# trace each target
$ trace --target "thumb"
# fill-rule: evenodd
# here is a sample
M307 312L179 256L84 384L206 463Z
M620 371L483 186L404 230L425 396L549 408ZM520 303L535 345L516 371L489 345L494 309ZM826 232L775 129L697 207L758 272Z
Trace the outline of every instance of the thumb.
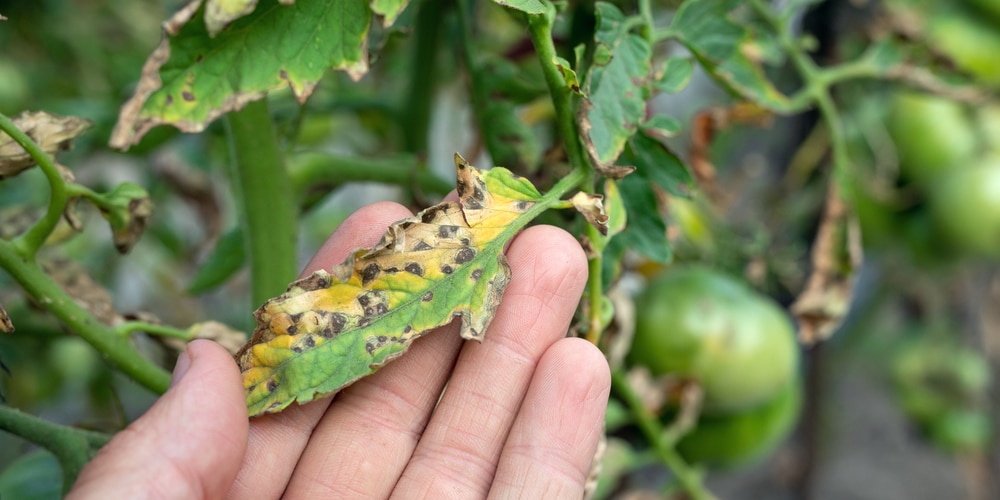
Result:
M248 435L248 419L239 372L231 356L220 346L210 341L194 340L178 359L170 389L141 417L113 438L83 470L70 493L69 498L137 498L146 497L195 499L222 497L228 491L243 461Z

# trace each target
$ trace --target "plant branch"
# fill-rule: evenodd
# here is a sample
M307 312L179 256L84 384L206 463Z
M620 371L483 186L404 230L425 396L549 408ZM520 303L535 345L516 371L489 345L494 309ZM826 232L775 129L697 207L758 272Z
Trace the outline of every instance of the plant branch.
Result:
M146 322L138 321L129 321L116 325L114 328L115 332L121 336L126 337L135 332L145 332L154 335L166 337L177 338L185 341L190 340L192 336L190 331L169 326Z
M21 437L46 449L54 454L59 462L63 472L63 491L66 492L71 487L80 471L96 452L101 447L109 441L111 436L101 433L55 424L4 405L0 405L0 429Z
M654 449L660 461L670 469L683 489L688 493L693 500L711 500L715 498L704 486L699 473L688 465L665 438L665 432L658 420L647 410L640 396L633 389L624 372L616 370L612 372L612 386L614 391L623 401L629 409L636 423Z
M580 141L575 118L573 95L556 63L557 53L552 38L552 18L555 14L553 5L547 3L548 13L528 16L529 30L551 97L556 114L558 130L563 139L571 167L588 173L586 182L588 186L593 186L593 173L587 156Z
M245 216L247 247L251 271L251 299L254 307L282 292L297 274L297 209L291 181L286 172L278 140L268 109L267 99L248 103L243 109L226 115L234 170L235 184L239 186L238 202Z
M5 115L0 112L0 129L18 143L32 158L43 172L48 182L50 190L49 204L44 216L25 232L13 241L14 248L21 256L33 259L38 250L44 243L57 225L65 210L68 200L66 189L66 182L52 158L47 154L26 134L22 131Z
M157 393L165 392L169 384L170 376L166 371L141 356L131 345L128 340L116 334L115 330L97 320L92 314L82 307L45 273L33 259L19 254L14 248L12 243L0 241L0 267L4 268L24 289L39 304L54 315L64 324L99 351L113 364L124 373L141 385Z
M406 150L416 154L421 158L426 157L428 149L428 132L436 80L439 38L442 31L441 24L444 5L442 0L422 0L418 6L414 31L411 77L402 108L403 131Z

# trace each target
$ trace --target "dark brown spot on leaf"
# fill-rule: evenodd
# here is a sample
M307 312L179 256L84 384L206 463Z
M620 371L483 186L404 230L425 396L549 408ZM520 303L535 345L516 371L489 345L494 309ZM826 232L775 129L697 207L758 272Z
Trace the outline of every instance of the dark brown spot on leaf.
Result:
M424 223L430 223L434 221L438 213L444 209L440 206L434 206L427 209L421 213L421 221Z
M459 242L463 245L470 245L470 240L467 238L462 238Z
M476 269L471 273L471 277L474 281L478 281L481 277L483 273L483 269Z
M203 54L198 54L196 57L195 63L201 63L204 57Z
M187 90L181 92L182 99L188 102L192 102L195 101L195 97L193 93Z
M173 101L173 96L170 94L169 93L166 97L165 102L167 106L172 105Z
M453 268L451 266L447 265L442 265L440 269L441 269L442 273L449 275L453 272Z
M391 267L389 268L383 269L383 272L390 274L394 274L400 271L399 270L397 267Z
M294 346L293 348L292 346L292 351L296 353L302 353L303 350L301 346Z
M284 69L280 69L279 73L279 77L282 79L286 80L288 79L288 75L286 70Z
M453 225L441 225L438 230L438 236L442 238L449 238L454 236L458 232L458 227Z
M314 337L310 336L307 336L304 342L305 345L308 349L316 346Z
M368 295L362 295L357 298L359 303L363 308L368 306L370 302L370 299Z
M376 279L380 271L380 266L376 263L370 263L361 271L362 282L363 287Z
M428 302L432 300L434 296L433 292L428 292L423 295L422 300L424 302Z
M463 205L465 209L482 209L483 207L482 203L475 199L470 197L463 199Z
M462 264L470 261L474 258L476 253L474 249L470 248L462 248L456 253L455 258L455 263Z
M414 247L414 250L418 251L422 251L431 250L433 247L421 239Z
M467 196L468 184L463 180L456 180L456 188L457 194L461 197Z
M521 211L523 211L527 210L529 204L526 200L521 200L516 203L516 208Z
M388 311L388 306L384 303L378 303L376 307L376 313L380 315L386 314Z
M372 307L368 307L364 309L364 314L367 318L375 314L375 309Z
M474 190L472 196L477 201L481 202L485 201L485 196L484 191L477 186Z
M369 355L371 355L374 353L375 347L372 343L368 342L370 343L366 343L366 350Z
M410 273L422 277L424 274L424 270L418 263L414 262L413 263L409 263L405 265L405 270Z
M293 325L288 326L286 330L287 334L292 335L298 333L298 326L293 324Z
M370 319L366 317L365 318L361 318L358 322L357 326L360 328L364 328L368 326L370 323Z
M387 337L383 335L384 336L378 336L377 339L379 343L384 343L387 341Z
M404 328L403 333L405 334L410 333L413 329L411 325L408 325Z
M345 325L347 321L347 317L341 313L334 313L330 315L330 327L334 333L340 333Z

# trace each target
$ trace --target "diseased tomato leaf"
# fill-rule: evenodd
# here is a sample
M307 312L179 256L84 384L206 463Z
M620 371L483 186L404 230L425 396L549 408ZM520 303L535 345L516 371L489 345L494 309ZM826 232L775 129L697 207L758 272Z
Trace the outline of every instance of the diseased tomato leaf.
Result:
M371 249L357 250L342 264L329 271L322 270L291 284L284 294L267 302L254 313L258 323L252 339L236 355L243 377L250 416L278 412L294 402L305 403L337 391L372 372L402 354L416 338L461 316L461 337L481 341L510 279L510 269L502 252L504 244L545 206L533 209L542 196L530 182L500 167L484 172L472 167L456 154L458 202L444 202L391 225L379 244Z

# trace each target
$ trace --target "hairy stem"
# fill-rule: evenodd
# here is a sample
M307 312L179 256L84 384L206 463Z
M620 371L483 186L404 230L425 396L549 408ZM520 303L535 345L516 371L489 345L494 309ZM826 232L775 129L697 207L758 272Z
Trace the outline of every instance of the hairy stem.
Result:
M673 447L673 443L668 443L664 435L664 430L659 421L646 408L639 394L634 391L625 374L616 369L612 374L612 386L614 391L625 403L640 429L654 449L661 462L667 466L674 475L680 485L688 494L692 500L711 500L715 498L704 486L699 473L690 467L676 451Z
M291 181L286 171L278 140L268 109L267 101L264 99L250 103L241 110L227 115L231 151L235 169L235 181L239 188L238 202L245 219L247 246L251 271L251 299L254 307L282 292L297 273L297 210Z
M32 158L43 172L49 184L50 194L49 203L45 215L24 233L13 241L14 248L22 256L33 259L38 250L56 227L65 210L68 200L66 183L52 158L47 154L26 134L22 131L5 115L0 112L0 129L16 141Z
M4 405L0 405L0 429L19 436L46 449L55 455L61 466L63 474L63 492L67 491L71 487L80 471L96 452L101 447L109 441L111 436L101 433L83 430L52 423Z
M92 314L82 307L45 273L35 261L18 254L14 249L11 243L0 241L0 264L24 289L39 304L54 315L75 333L99 350L108 360L133 380L157 393L165 392L169 383L170 375L164 370L143 357L133 349L128 340L118 335L114 329L98 321Z
M426 157L428 150L428 136L436 79L436 69L439 43L444 2L440 0L424 0L419 2L414 31L412 63L414 67L410 72L411 77L402 110L402 116L404 124L403 130L406 150L416 154L422 158Z
M115 326L115 331L122 336L127 336L135 332L145 332L149 334L180 339L186 341L191 339L191 333L187 330L169 326L139 321L128 321Z
M549 4L550 12L546 14L532 15L528 16L530 34L547 84L556 114L558 128L566 149L570 164L574 168L588 173L589 185L593 185L591 167L579 138L575 117L572 93L556 63L557 54L552 38L552 11L553 7Z

